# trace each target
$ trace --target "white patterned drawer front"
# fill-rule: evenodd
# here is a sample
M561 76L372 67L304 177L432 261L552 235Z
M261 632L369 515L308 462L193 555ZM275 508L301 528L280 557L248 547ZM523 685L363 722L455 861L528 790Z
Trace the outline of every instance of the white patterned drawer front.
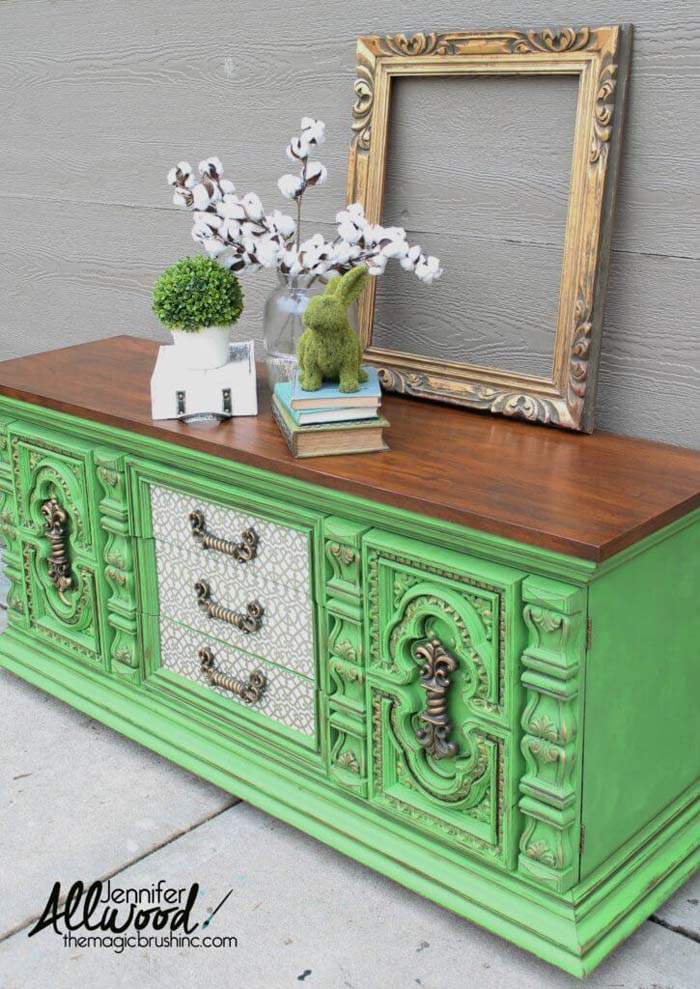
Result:
M308 534L286 525L268 520L155 485L150 486L153 537L165 543L179 545L195 552L205 559L217 558L229 561L231 574L241 581L258 580L262 583L282 583L296 594L308 595L310 590L310 551ZM203 513L207 531L224 540L239 544L243 531L253 528L258 538L256 556L248 562L241 563L227 555L212 549L203 550L192 534L189 516L196 509Z
M190 629L168 620L160 618L161 666L243 708L260 713L274 721L306 736L313 736L315 732L315 689L312 681L272 665L257 657L253 657L238 650L212 641ZM260 669L268 681L259 700L253 704L247 704L233 692L210 684L205 674L201 671L198 650L208 645L214 655L215 667L220 672L245 680L253 670Z
M278 665L313 678L315 673L314 656L313 605L307 589L303 595L292 582L289 587L267 579L260 571L254 576L248 573L243 581L231 579L230 571L232 563L207 552L195 555L182 546L156 542L156 560L160 614L239 649L265 658ZM198 602L194 584L203 580L209 585L211 602L237 612L243 612L249 602L258 601L264 609L260 630L248 634L221 619L210 618ZM239 571L246 569L232 561Z

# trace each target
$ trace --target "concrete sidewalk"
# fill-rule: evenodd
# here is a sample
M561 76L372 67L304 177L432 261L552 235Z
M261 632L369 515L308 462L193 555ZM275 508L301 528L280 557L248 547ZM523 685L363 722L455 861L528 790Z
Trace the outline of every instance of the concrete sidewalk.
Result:
M426 989L542 989L577 986L581 983L200 780L3 671L0 675L0 739L2 759L0 910L0 989L58 989L97 985L109 989L123 985L188 989L194 983L249 989L283 989L303 985L317 989L400 989L417 986ZM202 908L211 912L231 887L234 891L210 925L209 934L237 937L237 948L132 948L116 955L111 949L67 947L51 930L27 939L55 881L107 879L121 887L144 887L161 879L174 888L200 883ZM696 877L597 970L585 985L631 989L693 989L700 985L700 878Z

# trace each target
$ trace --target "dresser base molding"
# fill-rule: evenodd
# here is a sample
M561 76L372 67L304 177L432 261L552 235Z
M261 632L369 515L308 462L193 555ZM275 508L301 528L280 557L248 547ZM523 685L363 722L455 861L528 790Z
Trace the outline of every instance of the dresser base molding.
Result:
M168 706L151 690L135 687L46 647L17 628L8 628L0 641L0 666L162 756L475 923L578 977L586 976L688 878L700 864L697 835L700 824L700 797L697 788L682 795L615 855L614 872L605 866L564 895L549 894L528 882L426 840L353 797L339 792L310 770L305 773L272 762L244 740L235 747L219 733Z

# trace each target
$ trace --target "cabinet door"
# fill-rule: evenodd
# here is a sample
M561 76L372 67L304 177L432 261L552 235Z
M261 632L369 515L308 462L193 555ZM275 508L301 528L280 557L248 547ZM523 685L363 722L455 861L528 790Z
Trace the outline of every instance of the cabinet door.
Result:
M83 659L99 661L101 652L101 637L98 616L96 573L98 534L96 514L93 509L95 480L92 449L80 440L13 422L8 431L15 497L17 528L16 546L20 571L14 615L19 625Z
M521 586L525 573L447 550L371 530L364 538L364 587L368 632L368 700L371 728L369 798L388 813L433 836L507 867L515 861L517 837L514 814L521 763L516 728L521 704L517 662L525 640L521 603Z

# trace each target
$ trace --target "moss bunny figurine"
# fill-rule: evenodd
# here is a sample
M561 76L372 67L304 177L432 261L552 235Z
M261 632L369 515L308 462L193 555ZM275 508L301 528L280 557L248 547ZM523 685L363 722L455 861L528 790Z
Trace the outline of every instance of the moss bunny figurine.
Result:
M339 381L339 392L354 392L358 390L361 382L367 381L367 375L360 365L362 353L361 344L350 323L347 310L353 301L359 296L367 281L369 269L361 264L341 276L336 276L329 281L323 294L310 300L302 318L305 329L297 345L297 355L300 372L300 381L303 391L317 391L324 381Z

